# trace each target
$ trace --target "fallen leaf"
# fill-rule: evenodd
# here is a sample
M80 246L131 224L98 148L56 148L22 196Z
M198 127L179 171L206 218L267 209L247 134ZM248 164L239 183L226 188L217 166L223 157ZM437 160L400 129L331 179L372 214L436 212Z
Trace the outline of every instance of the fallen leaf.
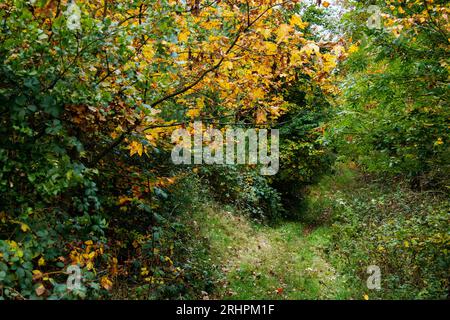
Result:
M46 290L44 286L41 283L35 290L35 291L38 297L39 296L40 296L44 294Z

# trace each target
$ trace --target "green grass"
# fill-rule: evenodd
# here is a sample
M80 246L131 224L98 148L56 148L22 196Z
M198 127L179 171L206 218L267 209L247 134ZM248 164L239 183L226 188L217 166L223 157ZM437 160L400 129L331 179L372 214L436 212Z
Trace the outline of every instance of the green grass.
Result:
M296 222L285 222L275 227L265 226L253 223L243 216L215 207L209 207L205 212L197 214L196 219L198 220L202 236L206 238L210 244L210 253L214 264L219 265L224 276L219 282L217 291L212 295L216 298L231 299L332 299L346 298L350 295L345 289L345 281L327 261L322 249L328 242L328 230L325 226L311 230Z

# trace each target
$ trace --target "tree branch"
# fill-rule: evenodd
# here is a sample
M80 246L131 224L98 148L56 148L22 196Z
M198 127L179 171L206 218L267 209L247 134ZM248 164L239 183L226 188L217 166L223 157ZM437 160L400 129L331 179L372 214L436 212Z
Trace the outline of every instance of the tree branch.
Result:
M251 27L254 24L260 19L271 9L277 6L283 5L292 1L290 0L283 2L274 4L268 7L254 19L252 21L248 22L244 29L241 27L236 36L228 48L217 63L202 72L199 77L190 84L183 87L151 103L149 106L153 108L162 103L172 98L182 94L188 91L193 88L203 80L207 74L219 68L227 56L236 45L239 40L243 34L247 32ZM126 137L134 131L141 125L143 118L139 119L93 159L90 163L92 165L96 164L99 161L104 157L116 147L121 144ZM173 124L167 126L174 126Z

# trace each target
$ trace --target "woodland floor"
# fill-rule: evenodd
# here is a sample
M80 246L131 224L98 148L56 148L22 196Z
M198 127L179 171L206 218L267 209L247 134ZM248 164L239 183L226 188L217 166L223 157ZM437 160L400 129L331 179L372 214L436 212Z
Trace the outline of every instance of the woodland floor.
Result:
M209 208L200 216L196 217L202 236L206 238L210 244L210 251L213 262L221 271L223 277L220 281L219 290L208 298L233 299L345 299L349 293L345 288L345 279L331 266L323 249L328 240L330 230L326 227L311 228L298 222L285 222L273 227L259 225L242 216L219 208Z

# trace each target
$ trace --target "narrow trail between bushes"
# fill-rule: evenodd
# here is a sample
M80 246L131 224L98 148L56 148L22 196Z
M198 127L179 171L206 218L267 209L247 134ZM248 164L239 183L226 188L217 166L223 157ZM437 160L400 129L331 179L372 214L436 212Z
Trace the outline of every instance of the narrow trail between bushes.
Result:
M217 208L208 208L205 214L197 218L202 236L209 240L212 262L221 270L222 278L219 282L217 292L207 298L235 299L340 299L343 280L327 260L326 254L323 249L329 238L329 228L321 227L313 229L298 222L283 222L273 227L259 225L240 215Z

